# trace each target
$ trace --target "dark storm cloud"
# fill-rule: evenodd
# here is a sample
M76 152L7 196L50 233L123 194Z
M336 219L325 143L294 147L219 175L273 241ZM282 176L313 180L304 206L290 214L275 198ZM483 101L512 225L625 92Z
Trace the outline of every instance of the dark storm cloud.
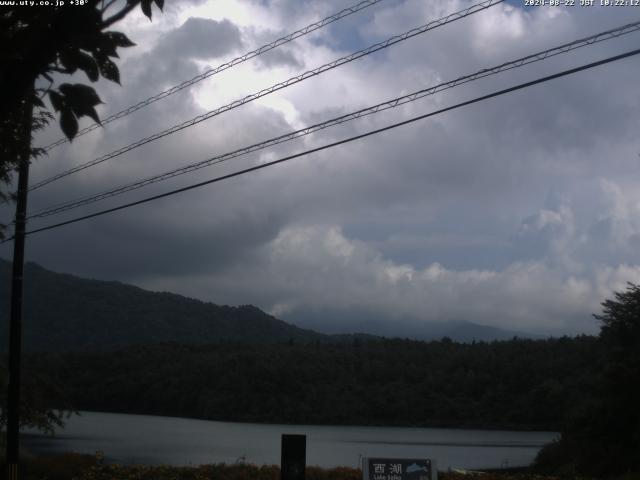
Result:
M637 194L638 124L640 67L637 61L626 61L459 110L206 189L33 238L28 250L31 259L58 270L126 281L225 303L252 303L295 319L295 313L329 306L346 314L369 309L391 319L401 315L419 320L465 320L537 331L589 331L600 300L628 280L639 279L640 198ZM540 9L527 11L502 5L329 73L155 143L33 195L34 208L195 161L428 86L627 22L621 9ZM300 40L271 57L227 72L63 148L34 167L34 179L85 160L213 108L238 89L238 97L282 80L303 68L312 68L360 47L360 40L377 41L469 4L468 2L386 2L331 28L352 30L336 40L329 29ZM254 1L240 28L222 19L186 18L177 28L173 23L146 44L144 53L131 52L121 66L125 88L104 88L105 110L134 102L202 71L197 60L236 54L267 42L267 32L288 32L345 6L339 3L273 1L267 9ZM379 127L534 78L630 49L637 41L637 34L464 86L402 108L325 131L236 164L204 171L149 189L149 194L192 183L238 167L266 161Z
M258 213L263 199L260 193L242 178L232 184L210 187L165 200L160 204L151 204L57 230L45 240L35 235L30 250L33 259L63 271L67 267L79 274L132 281L140 277L173 274L179 276L217 271L230 262L252 255L251 250L271 241L286 223L289 212L285 209ZM72 176L51 185L47 192L33 192L32 211L69 199L71 191L74 197L103 190L109 186L119 185L223 152L225 131L220 124L200 126L186 138L169 138L139 149L95 168L92 175ZM103 202L84 210L73 210L65 217L51 217L57 221L147 196L218 175L225 169L209 169L129 195L114 198L111 202ZM270 138L280 131L284 123L279 116L260 108L242 114L242 122L254 134ZM52 223L50 218L32 224L40 226ZM250 140L239 135L234 141L243 144ZM83 239L70 251L65 250L79 238Z
M139 279L165 275L181 277L221 271L231 262L252 256L254 249L273 239L284 224L284 218L265 216L251 218L251 212L239 210L223 219L213 214L204 222L202 211L198 212L186 202L179 207L164 205L160 215L157 210L138 209L116 217L104 218L81 225L67 227L46 238L33 236L30 247L32 258L49 258L47 265L54 269L71 270L79 274L135 281Z

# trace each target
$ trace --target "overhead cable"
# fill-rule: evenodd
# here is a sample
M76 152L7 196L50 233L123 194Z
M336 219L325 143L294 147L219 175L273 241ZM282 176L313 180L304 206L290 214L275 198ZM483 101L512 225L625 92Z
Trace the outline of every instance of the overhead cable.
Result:
M631 51L554 74L523 83L441 109L380 128L361 134L285 157L201 182L153 196L61 222L27 231L27 235L46 231L118 211L191 190L201 187L289 161L293 159L324 150L374 135L455 109L476 103L552 80L636 55L640 54L640 48ZM4 243L14 238L12 237L0 242Z
M76 138L114 121L124 117L153 103L176 93L214 75L274 49L328 25L340 19L376 4L383 0L365 0L314 23L260 47L204 72L194 77L113 114L97 123L91 125L82 129L76 134ZM42 148L47 151L68 142L66 137Z
M337 117L258 143L219 155L156 175L152 176L93 195L57 204L30 215L26 218L42 218L90 204L105 199L109 198L203 168L217 164L254 152L308 135L330 127L342 124L356 119L400 106L454 87L486 77L534 63L539 61L575 50L579 48L628 34L640 30L640 21L628 24L568 43L523 57L433 86Z
M197 124L250 102L338 67L370 54L452 22L462 19L503 2L505 0L484 0L469 7L392 37L329 63L308 71L255 93L203 114L167 129L140 140L95 159L52 176L32 185L29 190L34 190L55 181L106 161L149 143Z

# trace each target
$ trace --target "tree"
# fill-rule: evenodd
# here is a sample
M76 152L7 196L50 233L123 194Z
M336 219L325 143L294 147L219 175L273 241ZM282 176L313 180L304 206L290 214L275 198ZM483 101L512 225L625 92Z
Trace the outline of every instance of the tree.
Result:
M585 393L583 402L574 408L575 413L563 429L560 441L544 449L538 459L538 464L554 469L569 468L583 474L601 476L611 476L640 471L640 285L629 283L626 292L614 292L614 297L602 303L602 313L594 316L601 324L599 339L599 352L594 352L594 362L598 362L597 374L593 379L590 391Z
M44 101L46 97L59 117L60 127L70 141L78 132L78 119L85 116L100 122L95 107L102 102L92 87L79 83L57 83L61 74L72 74L81 70L92 83L102 77L120 83L120 74L114 58L118 58L117 48L134 46L124 33L108 30L112 25L122 19L138 5L150 20L152 16L152 1L161 9L165 0L78 0L82 5L62 5L53 9L41 6L25 6L3 7L0 11L0 129L0 182L9 185L25 151L31 159L43 154L43 150L31 148L31 136L34 131L47 125L53 117ZM0 200L12 199L12 194L0 191Z
M604 358L602 373L599 384L600 408L598 413L600 418L594 419L595 425L599 427L596 432L601 437L599 441L606 444L608 471L624 470L640 471L640 286L630 283L626 291L614 293L614 299L609 299L602 303L603 311L602 315L594 315L601 323L600 339L602 343Z
M53 435L56 427L63 427L66 419L75 411L71 405L66 391L61 387L60 382L43 373L39 368L28 368L26 372L25 381L22 386L22 401L20 407L20 428L36 428L44 433ZM5 366L0 364L0 430L5 430L7 422L7 413L5 408L6 400L7 372Z
M123 18L139 5L146 16L151 19L153 2L162 10L164 0L75 0L73 5L62 2L55 9L41 5L19 5L0 9L0 131L0 182L9 185L16 171L20 171L19 196L0 191L1 200L7 200L18 197L16 219L16 245L23 245L28 169L29 160L45 153L31 145L33 132L45 126L54 118L45 102L48 98L52 108L58 114L60 127L70 142L78 133L78 119L87 116L99 123L99 118L95 108L102 101L93 88L81 83L59 83L60 76L82 71L91 82L95 82L101 77L119 83L120 77L118 68L113 59L118 57L117 49L135 45L123 33L109 30L111 26ZM20 343L19 334L12 337L9 365L9 408L1 408L2 413L9 411L9 440L17 436L17 411L27 414L21 419L46 431L63 420L60 412L51 409L37 392L23 395L23 401L19 403L20 389ZM23 249L19 246L14 254L14 277L12 289L18 291L16 303L21 304ZM15 309L18 321L14 321L14 298L12 298L12 332L20 330L20 307ZM0 225L0 239L4 233L4 226ZM17 456L17 448L8 457Z

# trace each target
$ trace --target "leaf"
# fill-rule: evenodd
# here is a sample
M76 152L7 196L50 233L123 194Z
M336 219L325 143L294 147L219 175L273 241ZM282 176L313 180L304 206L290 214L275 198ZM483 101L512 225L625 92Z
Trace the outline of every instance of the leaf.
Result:
M88 116L93 119L96 123L100 123L99 117L94 107L99 104L102 103L101 100L93 88L86 85L78 84L64 84L59 87L59 89L65 97L65 103L70 107L77 118L84 116Z
M100 33L97 44L93 50L94 54L94 57L114 57L118 58L117 49L117 45L104 34Z
M118 58L117 48L120 46L130 46L134 44L125 36L116 32L103 32L98 30L82 37L79 47L92 53L98 64L100 63L100 57L113 57Z
M129 39L126 35L120 32L108 31L103 33L106 39L114 44L118 47L129 47L137 45Z
M103 38L101 42L101 49L102 53L103 53L110 57L119 58L119 56L117 52L117 46L112 42L105 38Z
M94 122L101 125L101 122L99 116L96 111L95 108L91 107L92 108L88 108L85 114L94 120Z
M145 16L147 16L151 21L152 15L152 11L151 7L152 3L153 0L141 0L141 8Z
M61 111L60 121L60 125L62 130L65 135L71 142L77 133L78 129L78 123L76 118L70 108L67 108Z
M52 90L50 91L49 92L49 97L52 104L52 105L56 111L60 111L64 109L65 107L64 97L57 92Z
M59 53L59 60L62 65L69 72L67 73L73 74L78 68L76 59L71 50L67 50Z
M120 84L119 70L115 63L109 59L104 57L99 60L98 65L101 73L103 77L107 79L115 82Z
M99 76L99 71L98 66L94 59L89 55L83 52L78 51L77 64L79 68L85 72L90 81L94 82L98 80Z
M164 2L164 0L154 0L155 2L155 3L161 11L163 10Z
M92 87L81 84L68 84L67 83L60 85L59 90L65 97L65 102L73 108L80 105L86 105L90 107L93 107L103 102Z

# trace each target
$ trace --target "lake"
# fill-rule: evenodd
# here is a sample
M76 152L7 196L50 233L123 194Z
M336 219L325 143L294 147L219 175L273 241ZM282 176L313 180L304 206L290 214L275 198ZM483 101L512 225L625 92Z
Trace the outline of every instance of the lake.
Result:
M345 466L358 467L360 457L424 457L437 460L438 469L445 470L450 467L467 469L524 466L530 464L541 447L559 436L553 432L531 432L389 427L280 425L219 422L182 418L88 412L81 412L81 416L74 416L68 420L66 428L57 432L53 438L30 433L24 441L28 449L41 453L69 451L93 454L99 450L104 451L106 461L120 463L194 465L223 462L232 463L243 460L255 464L279 464L281 435L287 433L307 435L307 464L325 467Z

